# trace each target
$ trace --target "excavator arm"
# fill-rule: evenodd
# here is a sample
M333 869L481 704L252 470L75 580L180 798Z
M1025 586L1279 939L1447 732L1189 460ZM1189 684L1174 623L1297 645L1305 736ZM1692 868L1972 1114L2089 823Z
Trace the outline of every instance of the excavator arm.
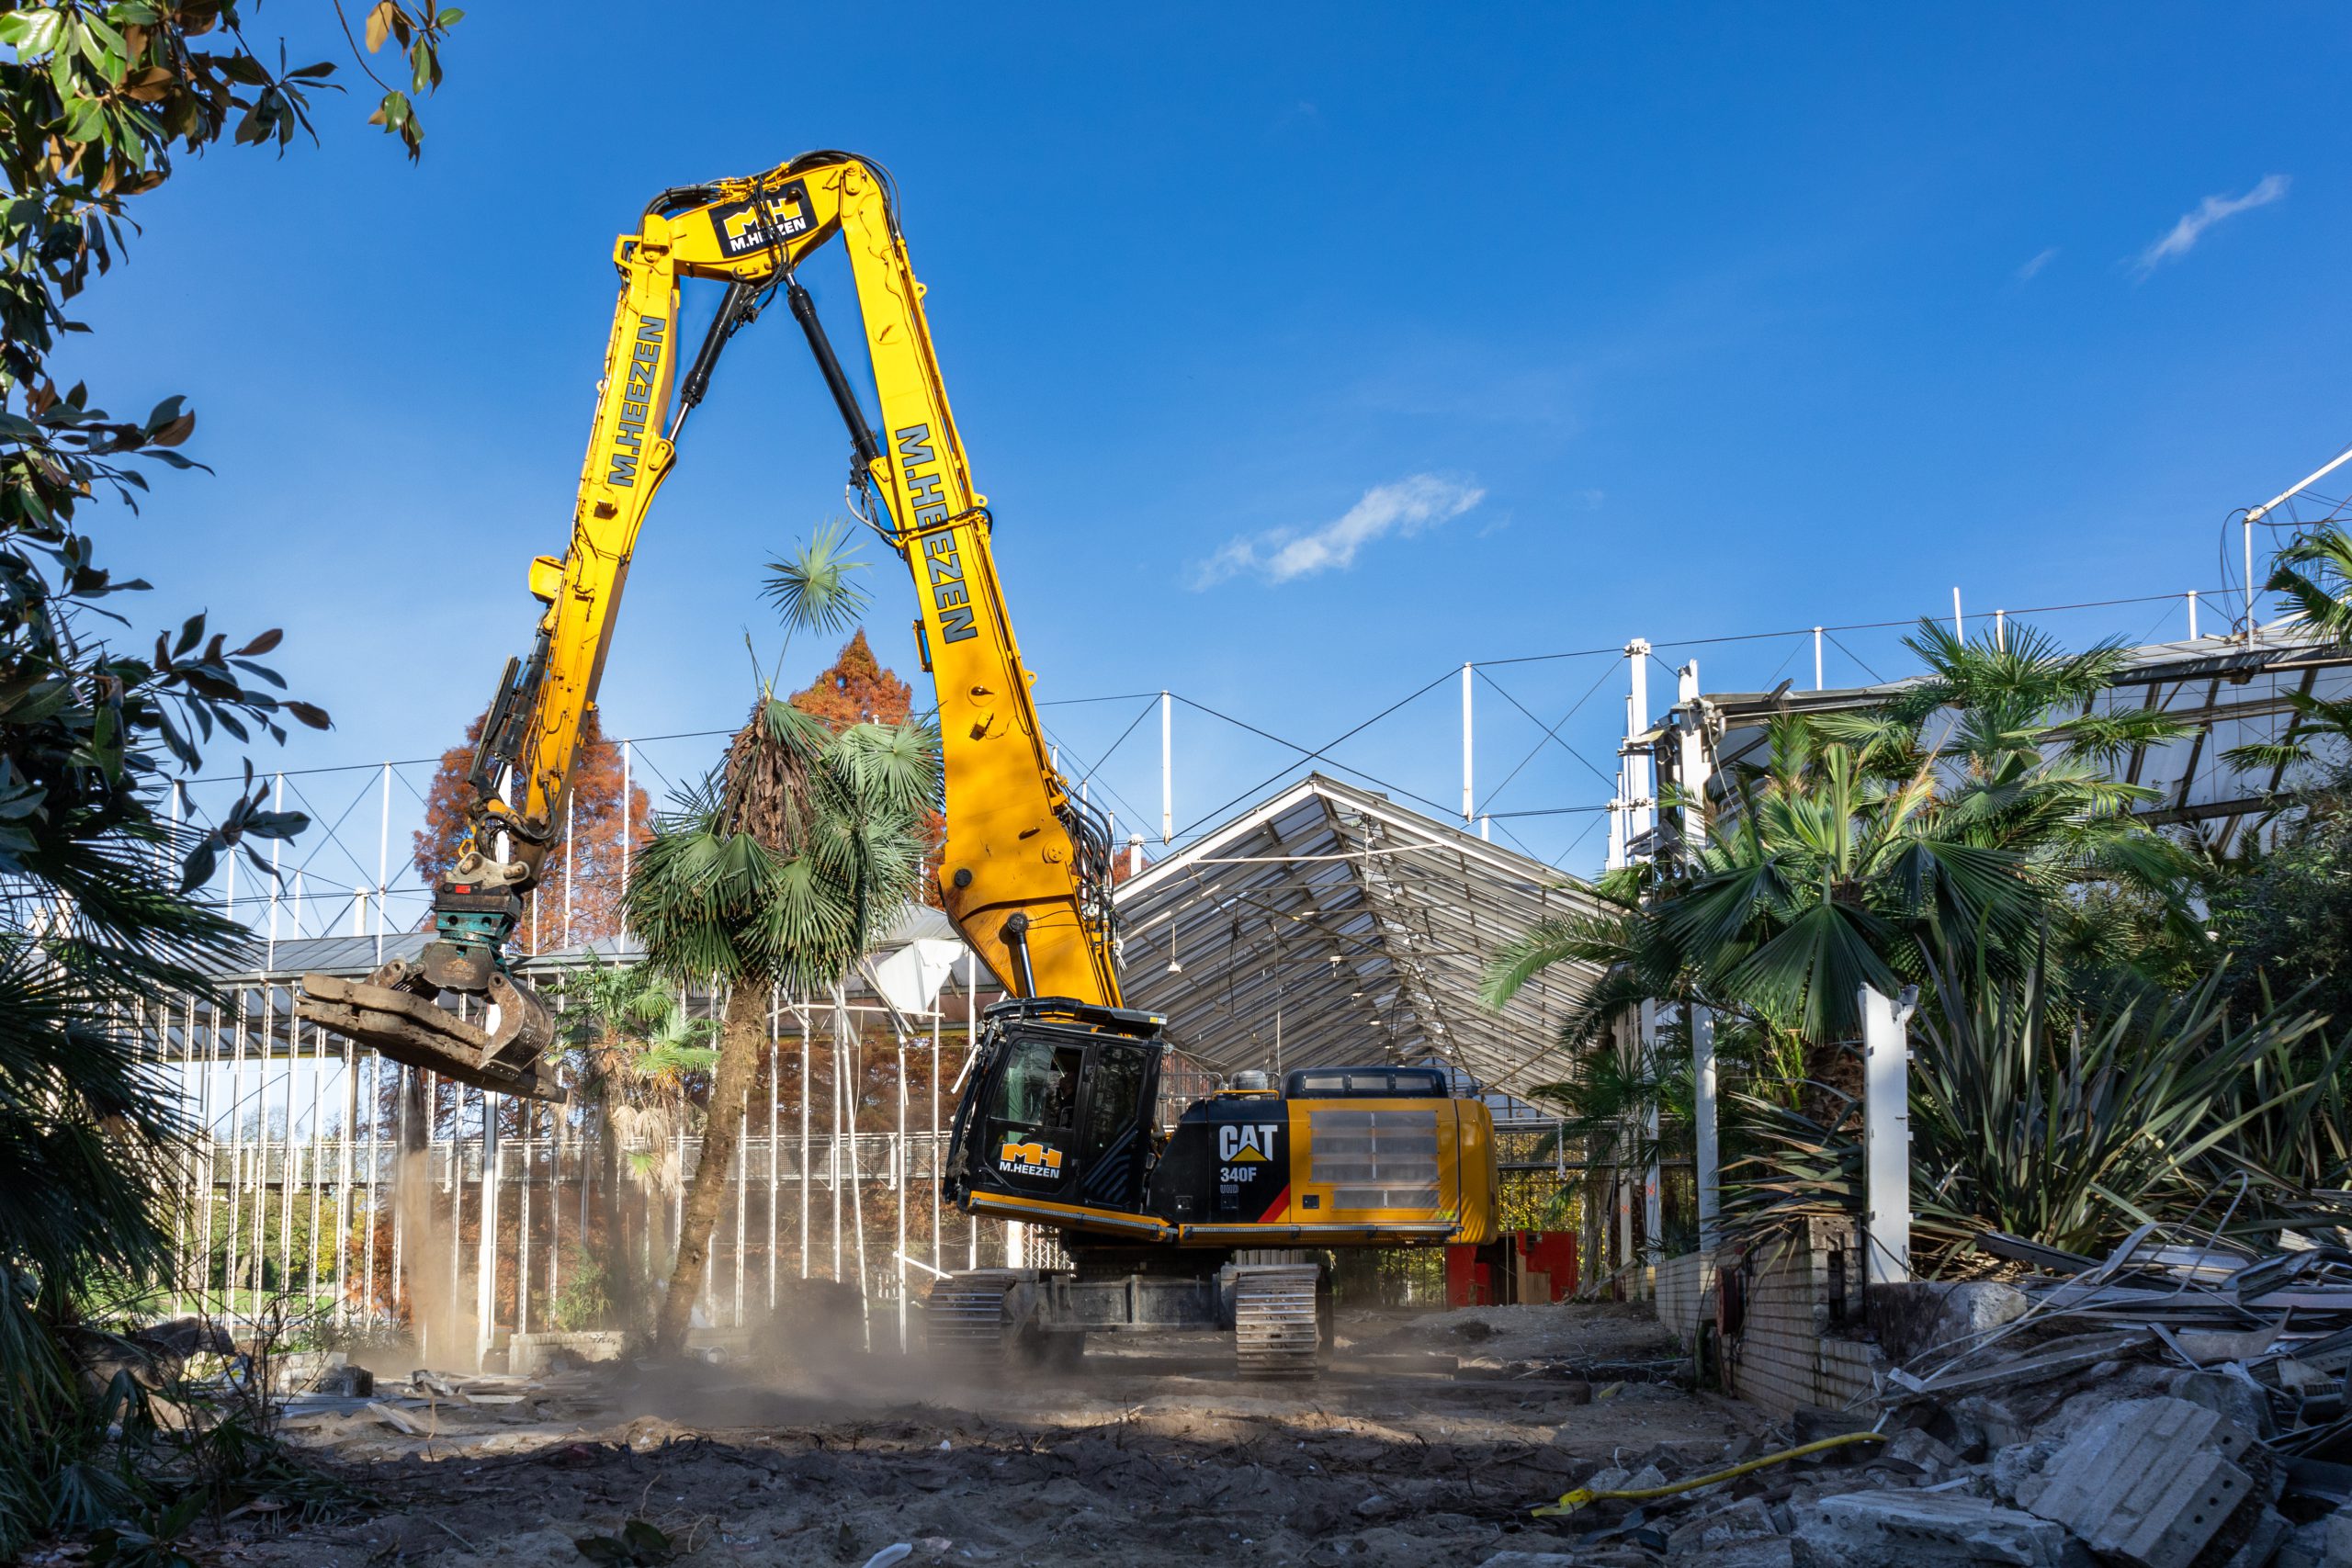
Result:
M944 906L979 959L1012 994L1118 1006L1107 825L1064 785L1044 739L992 557L992 520L955 423L886 173L855 155L819 152L752 176L663 192L614 248L621 286L565 555L532 562L529 589L543 606L528 655L510 661L494 694L469 773L473 795L458 859L435 887L434 936L418 961L390 963L364 982L306 975L301 1013L400 1059L500 1091L538 1092L534 1069L553 1035L546 1008L510 975L506 950L558 833L639 530L675 457L675 443L729 339L782 295L809 345L851 435L851 502L910 567L922 611L916 629L936 686L949 814L939 886ZM848 252L882 423L874 430L795 269L837 235ZM719 306L683 376L678 373L680 288L689 279L723 285ZM458 1015L435 1004L445 990L459 997Z

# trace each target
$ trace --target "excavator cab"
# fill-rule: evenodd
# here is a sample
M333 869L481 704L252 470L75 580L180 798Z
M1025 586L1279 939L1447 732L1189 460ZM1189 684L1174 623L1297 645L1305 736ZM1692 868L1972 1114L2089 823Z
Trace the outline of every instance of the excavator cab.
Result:
M1060 1221L1100 1212L1114 1230L1128 1230L1142 1210L1164 1046L1159 1037L1165 1021L1159 1015L1054 998L1012 998L988 1009L981 1039L956 1111L946 1170L947 1196L958 1202L980 1191Z

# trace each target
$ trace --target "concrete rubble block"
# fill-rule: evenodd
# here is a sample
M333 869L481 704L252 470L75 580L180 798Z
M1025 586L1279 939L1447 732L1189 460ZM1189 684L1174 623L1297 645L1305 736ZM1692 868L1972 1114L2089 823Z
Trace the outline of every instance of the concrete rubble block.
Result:
M1910 1281L1866 1286L1866 1311L1879 1345L1891 1360L1900 1365L1936 1348L1984 1336L2024 1315L2032 1300L2015 1287L1993 1281Z
M2274 1562L2290 1533L2290 1527L2284 1517L2269 1507L2262 1506L2248 1523L2246 1539L2224 1562L2223 1568L2266 1568Z
M2168 1396L2200 1405L2256 1438L2265 1439L2276 1432L2268 1394L2246 1379L2217 1369L2195 1371L2184 1371L2170 1380L2165 1391Z
M1799 1560L1820 1568L1883 1568L1890 1564L2010 1564L2021 1568L2091 1568L2089 1555L2058 1523L1960 1493L1857 1492L1822 1498L1797 1513L1794 1533Z
M1778 1538L1780 1534L1770 1508L1758 1498L1748 1498L1703 1515L1677 1528L1668 1538L1668 1550L1673 1553L1703 1551L1746 1540Z
M1715 1548L1670 1558L1678 1568L1800 1568L1795 1555L1797 1543L1785 1537L1776 1536L1734 1541Z
M2250 1440L2242 1429L2187 1400L2159 1398L2120 1402L2102 1410L2067 1440L2041 1473L2019 1486L2018 1502L2034 1514L2066 1526L2102 1555L2148 1568L2188 1568L2256 1493L2252 1478L2227 1456L2243 1452Z
M1989 1463L1989 1481L1995 1494L2006 1503L2019 1506L2019 1495L2029 1483L2037 1480L2059 1449L2059 1443L2050 1438L2009 1445L1996 1451Z
M1963 1467L1964 1461L1950 1448L1924 1429L1911 1429L1897 1434L1886 1444L1876 1449L1865 1462L1875 1462L1881 1459L1891 1460L1917 1468L1930 1483L1942 1481Z
M2352 1509L2340 1509L2324 1520L2323 1538L2328 1568L2352 1568Z

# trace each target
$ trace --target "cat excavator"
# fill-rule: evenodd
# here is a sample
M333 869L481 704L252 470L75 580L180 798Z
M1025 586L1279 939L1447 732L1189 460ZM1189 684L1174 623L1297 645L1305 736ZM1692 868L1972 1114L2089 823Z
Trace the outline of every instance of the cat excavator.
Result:
M471 801L456 860L435 886L431 938L416 958L389 961L365 980L306 974L298 1011L390 1058L495 1092L560 1098L542 1067L556 1035L548 1008L512 970L508 949L560 826L638 535L728 342L783 296L849 433L849 507L910 567L922 609L913 631L937 692L948 827L937 882L944 910L1005 992L973 1041L942 1178L947 1197L967 1213L1059 1229L1071 1269L980 1270L939 1280L930 1299L931 1340L978 1354L1068 1359L1092 1332L1230 1328L1246 1373L1310 1373L1329 1327L1329 1280L1306 1249L1490 1242L1497 1235L1495 1145L1487 1107L1434 1069L1385 1066L1292 1072L1280 1087L1250 1073L1159 1125L1166 1020L1121 1005L1109 823L1060 777L1041 729L993 561L994 516L976 484L948 403L888 171L865 157L827 150L752 175L662 191L612 251L621 285L566 553L532 561L528 588L542 607L530 648L500 675L469 772ZM835 237L848 253L882 424L875 430L796 269ZM680 373L679 299L689 279L720 285L715 313Z

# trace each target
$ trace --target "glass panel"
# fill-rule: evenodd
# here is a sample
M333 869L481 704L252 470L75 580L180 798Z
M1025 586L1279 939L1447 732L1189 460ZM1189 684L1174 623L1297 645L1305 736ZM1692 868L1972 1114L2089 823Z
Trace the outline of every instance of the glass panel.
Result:
M1072 1124L1083 1054L1081 1047L1057 1044L1044 1039L1026 1039L1014 1043L1004 1073L1001 1119L1005 1127L1030 1130L1066 1128Z
M1094 1074L1090 1086L1086 1122L1080 1146L1086 1155L1100 1153L1136 1122L1148 1063L1144 1051L1105 1045L1098 1046Z

